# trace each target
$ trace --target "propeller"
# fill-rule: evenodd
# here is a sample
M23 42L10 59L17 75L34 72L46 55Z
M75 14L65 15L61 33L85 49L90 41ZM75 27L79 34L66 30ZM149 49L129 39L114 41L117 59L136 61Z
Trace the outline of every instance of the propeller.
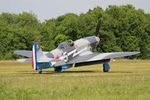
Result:
M100 38L100 32L99 31L101 27L101 25L103 21L103 17L100 17L98 20L96 28L96 36ZM100 48L102 52L106 52L105 51L102 47L102 45L98 44L100 45L96 46ZM102 38L101 39L102 41Z
M100 26L102 23L103 17L100 17L98 20L96 28L96 36L99 37L99 34Z

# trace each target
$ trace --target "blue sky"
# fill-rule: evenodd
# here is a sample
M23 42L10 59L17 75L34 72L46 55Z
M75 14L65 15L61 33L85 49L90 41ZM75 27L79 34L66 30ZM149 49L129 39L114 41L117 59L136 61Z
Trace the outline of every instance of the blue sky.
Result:
M86 12L90 9L92 9L97 6L99 6L103 8L104 9L108 7L108 5L122 5L131 4L137 8L143 9L146 13L149 13L150 11L150 0L0 0L0 13L4 12L19 13L23 12L24 11L28 12L32 12L36 15L39 20L44 21L45 19L54 18L55 18L66 13L73 13L78 14Z

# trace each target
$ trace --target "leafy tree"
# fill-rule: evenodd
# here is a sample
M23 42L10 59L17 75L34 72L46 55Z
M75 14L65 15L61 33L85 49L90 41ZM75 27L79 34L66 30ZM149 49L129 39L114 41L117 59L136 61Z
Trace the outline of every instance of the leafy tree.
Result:
M56 23L55 19L50 19L52 20L46 20L46 21L42 23L41 34L41 43L40 43L42 47L44 50L49 50L47 51L54 49L55 47L55 43L54 39L57 35Z
M75 40L77 38L78 30L78 26L77 28L78 24L78 16L74 14L70 13L67 14L63 16L58 17L57 19L57 23L58 33L64 34L68 36L69 36L70 39Z
M41 23L33 13L23 12L19 14L7 13L1 13L0 16L0 59L15 59L19 57L15 55L14 56L13 52L18 49L32 50L32 46L35 41L39 43L43 50L49 51L57 47L58 44L69 39L75 40L84 37L89 36L96 35L96 29L97 23L100 18L103 18L103 20L100 24L100 28L99 35L101 40L99 45L97 51L102 53L101 46L106 52L127 51L140 51L141 54L133 57L145 59L150 59L150 14L145 13L142 9L136 9L133 5L117 6L111 5L105 10L99 7L95 7L94 9L90 9L88 12L78 15L71 13L66 14L58 17L58 18L46 20Z
M3 55L3 58L1 59L10 59L15 58L14 53L13 55L14 50L19 49L29 49L31 50L33 42L36 41L40 41L40 33L38 29L39 25L38 27L39 24L36 18L32 14L28 13L23 13L18 15L6 13L2 13L0 16L0 24L1 22L0 29L0 38L1 51Z
M55 45L57 45L58 47L59 43L60 43L65 41L69 39L69 37L63 34L58 34L55 38Z

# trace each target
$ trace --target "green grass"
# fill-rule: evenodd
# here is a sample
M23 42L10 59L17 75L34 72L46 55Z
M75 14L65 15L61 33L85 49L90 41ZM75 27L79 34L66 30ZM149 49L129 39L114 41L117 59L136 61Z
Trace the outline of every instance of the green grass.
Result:
M54 74L53 69L49 69L45 70L44 71L42 75L40 75L35 71L31 68L31 64L29 63L18 63L14 61L0 61L0 100L56 100L149 100L150 98L150 61L148 60L133 60L117 59L116 61L112 61L110 62L111 66L111 71L108 73L103 73L102 70L102 65L97 65L89 66L74 68L69 69L62 73L55 73Z

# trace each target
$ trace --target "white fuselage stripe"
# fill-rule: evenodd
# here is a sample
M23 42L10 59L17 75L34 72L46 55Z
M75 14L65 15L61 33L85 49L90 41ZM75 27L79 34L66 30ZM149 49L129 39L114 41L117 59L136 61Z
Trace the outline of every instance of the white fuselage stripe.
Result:
M33 57L34 69L36 69L36 64L35 51L35 45L33 45Z

